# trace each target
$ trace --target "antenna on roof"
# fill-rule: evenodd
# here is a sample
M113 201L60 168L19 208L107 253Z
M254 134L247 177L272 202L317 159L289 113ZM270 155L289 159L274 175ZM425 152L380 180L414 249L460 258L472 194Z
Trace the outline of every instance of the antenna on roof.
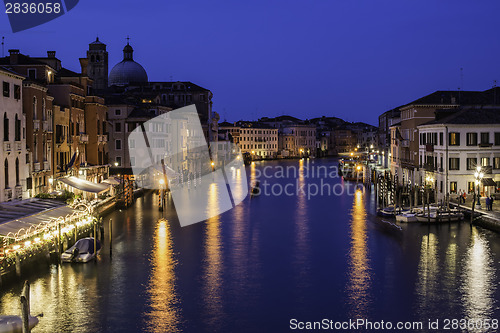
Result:
M126 40L127 40L127 44L129 44L130 39L129 35L127 35Z

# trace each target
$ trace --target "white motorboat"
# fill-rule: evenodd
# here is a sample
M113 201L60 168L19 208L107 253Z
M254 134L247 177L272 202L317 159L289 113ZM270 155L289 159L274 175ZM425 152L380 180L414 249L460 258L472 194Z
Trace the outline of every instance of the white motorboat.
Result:
M440 212L431 210L430 214L426 213L428 212L417 214L417 220L420 222L428 222L432 223L439 222L455 222L463 220L464 216L462 212L456 211L446 211Z
M22 332L22 320L20 316L10 315L2 315L0 318L0 333L13 333ZM30 329L34 328L39 322L38 317L29 316L29 325Z
M417 214L413 212L403 212L403 213L396 215L396 221L399 222L409 223L410 222L417 222Z
M79 240L71 247L64 252L61 256L61 260L64 262L80 262L85 263L91 260L100 252L101 245L98 239L96 243L98 248L94 252L94 238L88 237Z

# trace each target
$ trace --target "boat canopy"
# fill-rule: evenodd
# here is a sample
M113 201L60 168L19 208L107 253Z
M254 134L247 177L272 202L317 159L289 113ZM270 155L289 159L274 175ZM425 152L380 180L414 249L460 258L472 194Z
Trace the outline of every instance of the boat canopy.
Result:
M73 176L68 176L70 177L59 178L58 181L60 181L70 186L83 191L93 193L99 193L105 191L109 189L109 184L100 184L92 182Z

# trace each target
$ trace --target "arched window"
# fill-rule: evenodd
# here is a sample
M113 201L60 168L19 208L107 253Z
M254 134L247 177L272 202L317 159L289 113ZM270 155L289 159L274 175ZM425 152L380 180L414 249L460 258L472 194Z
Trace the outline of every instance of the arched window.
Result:
M9 141L9 121L5 112L4 114L4 121L3 125L4 135L4 141Z
M96 55L96 62L100 62L100 56L98 55Z
M36 120L37 118L37 100L35 96L33 98L33 119Z
M6 157L4 164L4 174L5 184L5 188L9 188L9 176L8 165L8 161Z
M42 119L43 121L47 120L46 117L46 104L45 99L42 99Z
M21 141L21 121L16 113L15 120L15 141Z
M19 160L20 159L16 158L15 165L16 184L16 185L20 185L20 178L19 173L20 175L19 164Z
M91 55L91 62L95 62L95 58L94 55Z

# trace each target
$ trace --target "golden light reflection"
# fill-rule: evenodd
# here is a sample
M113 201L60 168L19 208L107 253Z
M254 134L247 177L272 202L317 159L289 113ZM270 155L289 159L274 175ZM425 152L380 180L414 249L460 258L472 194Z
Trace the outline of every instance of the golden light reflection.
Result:
M175 332L179 331L179 314L177 308L178 298L175 288L175 270L176 262L174 257L170 227L167 220L159 219L156 229L154 240L154 248L152 258L152 271L148 287L149 301L151 310L146 314L147 318L148 328L149 332Z
M489 244L485 237L475 228L472 228L471 242L465 256L464 261L462 284L461 290L465 313L468 319L478 320L492 318L494 307L495 276L492 257Z
M368 315L369 307L371 303L370 294L371 283L370 270L367 245L366 214L363 195L361 190L357 190L354 197L353 208L351 212L351 229L350 233L351 239L351 246L349 254L350 259L349 261L347 289L348 297L348 301L350 308L350 316L354 318L366 318Z
M302 286L306 283L307 279L306 273L308 272L309 259L309 245L308 247L309 231L307 217L307 197L303 194L299 194L297 197L295 220L295 251L296 249L295 259L298 269L299 269L296 275L299 279L298 283ZM304 187L305 179L304 171L305 173L304 160L299 160L298 181L298 188Z
M418 308L422 316L429 315L436 303L436 299L441 298L437 277L439 269L438 246L439 242L435 234L429 233L422 237L420 255L420 259L417 272L418 276L416 289L417 295Z
M216 216L209 219L206 223L205 252L205 256L203 280L203 297L206 319L207 317L207 324L211 329L211 331L219 331L224 319L224 315L222 303L222 253L220 220L218 215L212 214ZM216 207L218 204L217 189L211 189L209 193L208 207Z
M99 313L99 297L88 297L88 295L98 295L98 278L92 265L75 265L60 267L52 266L49 279L37 279L32 282L30 295L31 315L44 314L33 332L72 332L80 330L82 323L86 323L86 328L97 330L98 323L88 318L98 318ZM15 290L1 296L0 314L21 315L19 297L21 290Z

